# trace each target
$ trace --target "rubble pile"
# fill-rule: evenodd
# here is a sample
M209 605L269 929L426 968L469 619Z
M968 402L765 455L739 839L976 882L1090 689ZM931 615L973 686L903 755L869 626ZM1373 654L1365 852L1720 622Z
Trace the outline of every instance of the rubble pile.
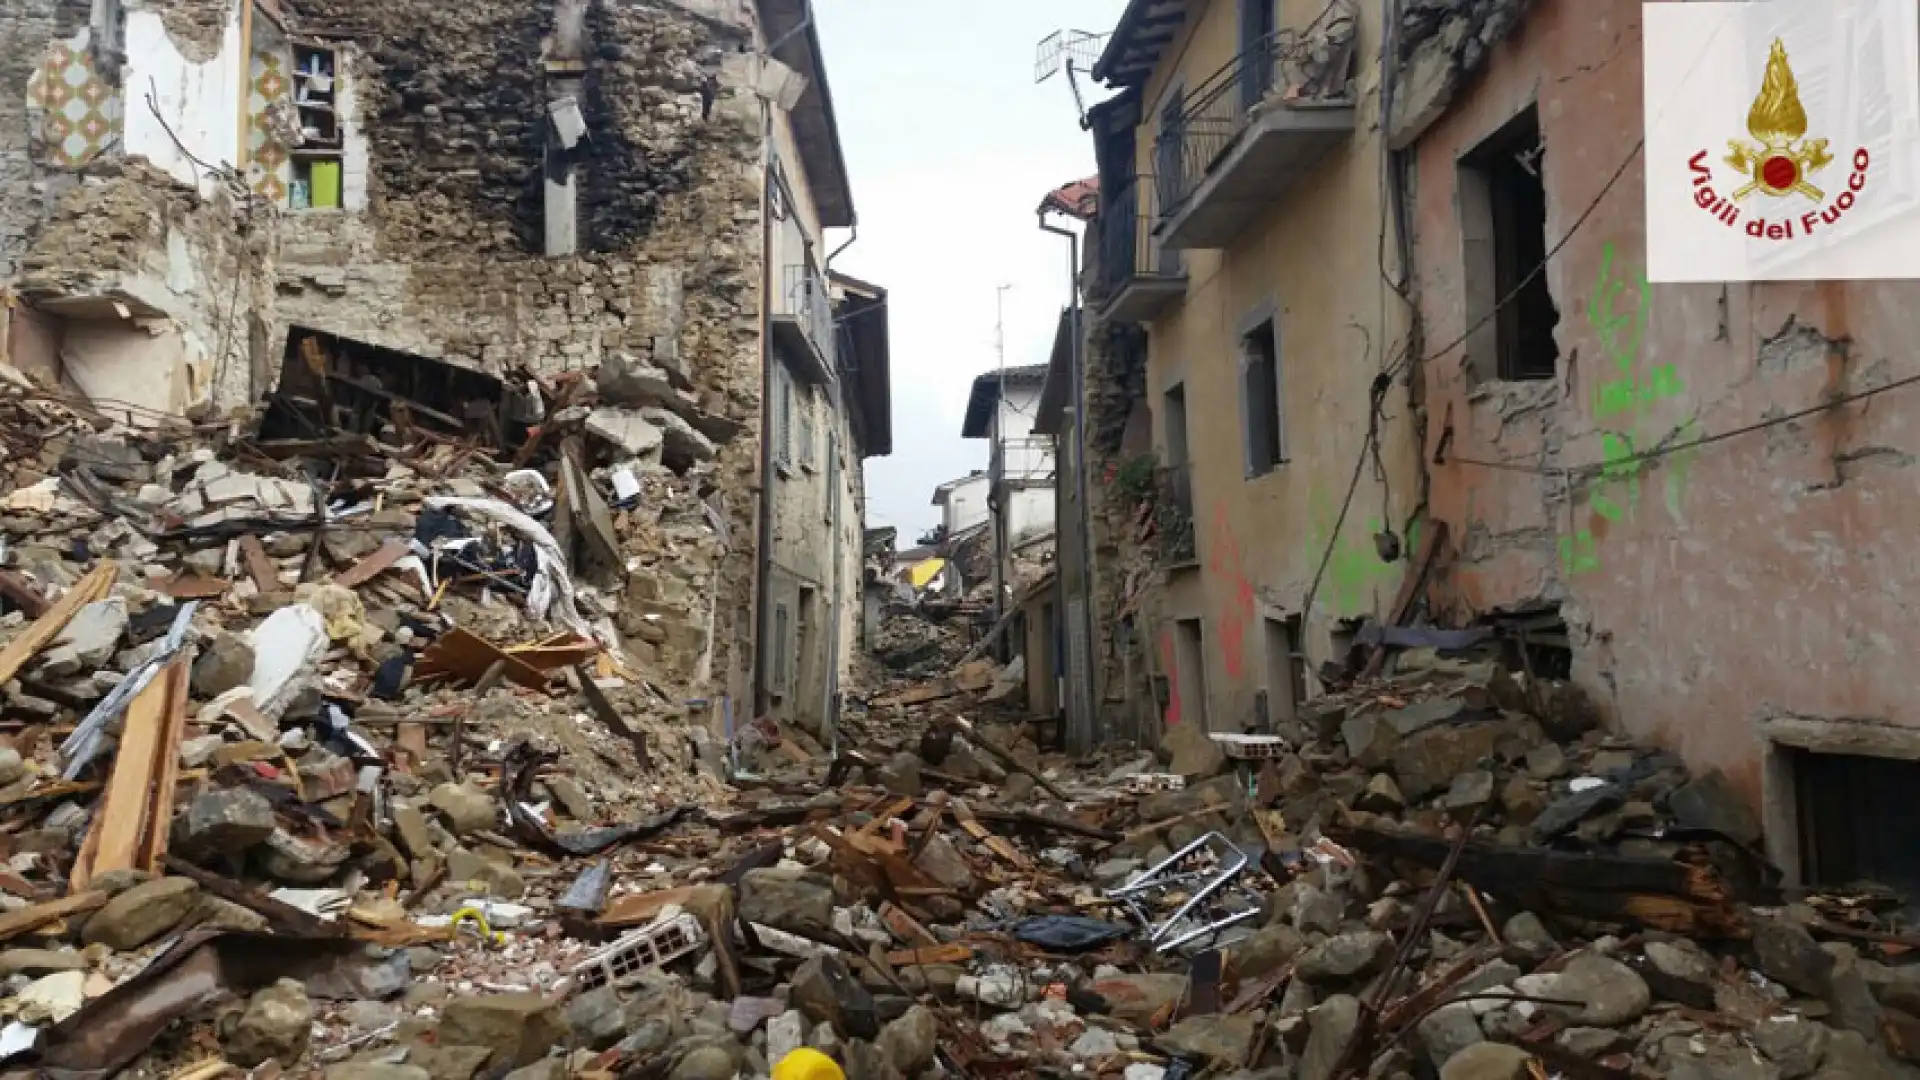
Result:
M538 385L539 423L497 446L424 430L393 412L364 429L268 439L243 422L127 427L16 382L0 398L8 454L0 621L1 1054L53 1077L326 1075L331 1080L542 1080L565 1075L713 1080L764 1075L799 1046L826 1051L852 1080L1069 1074L1171 1080L1196 1072L1302 1078L1749 1077L1784 1080L1907 1076L1920 1052L1920 971L1884 892L1784 897L1755 847L1760 828L1724 777L1691 777L1673 756L1609 739L1571 690L1479 657L1405 651L1394 673L1316 700L1270 735L1171 730L1157 757L1118 747L1074 763L1043 752L1010 705L1013 672L957 649L950 668L894 683L848 721L835 756L805 735L753 720L727 745L690 713L684 588L661 584L725 544L703 507L703 445L664 420L608 415L606 401L672 389ZM732 787L720 775L728 755L755 766Z
M1273 736L1170 731L1160 758L1066 764L931 707L928 727L895 715L820 796L785 808L814 818L780 837L779 861L742 879L743 898L777 877L814 882L812 908L784 883L779 904L754 906L774 929L839 946L838 965L810 957L770 991L792 1010L765 1046L775 1057L796 1029L842 1056L855 1076L913 1075L890 1052L930 1009L940 1069L959 1075L1098 1073L1147 1080L1199 1071L1324 1080L1338 1076L1516 1080L1532 1077L1890 1077L1916 1075L1913 1030L1920 966L1901 963L1920 939L1900 933L1898 903L1881 889L1787 897L1756 849L1759 823L1722 775L1692 776L1674 756L1608 737L1569 685L1510 672L1492 658L1406 651L1394 674L1315 701Z

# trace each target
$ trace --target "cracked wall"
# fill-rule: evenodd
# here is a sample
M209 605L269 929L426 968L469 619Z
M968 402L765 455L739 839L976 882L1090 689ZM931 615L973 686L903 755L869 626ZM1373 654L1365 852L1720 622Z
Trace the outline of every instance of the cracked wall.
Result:
M1556 378L1527 384L1474 383L1457 348L1424 365L1432 515L1452 526L1452 551L1434 590L1452 620L1544 602L1561 602L1574 645L1574 673L1624 731L1675 748L1698 768L1721 767L1758 804L1770 716L1876 717L1920 743L1920 717L1904 678L1920 581L1911 538L1920 524L1906 496L1916 479L1909 416L1920 400L1901 389L1840 408L1789 418L1821 403L1887 385L1916 371L1906 346L1920 329L1920 288L1904 282L1649 285L1643 281L1643 173L1637 159L1603 198L1601 189L1641 136L1642 96L1638 0L1540 0L1415 146L1418 292L1427 341L1443 345L1466 333L1456 160L1531 102L1537 102L1544 144L1550 246L1595 206L1545 271L1560 316ZM1688 445L1770 419L1780 422L1754 432Z
M51 166L27 113L28 83L52 44L85 30L88 5L77 0L3 0L0 20L0 271L48 298L127 290L190 334L218 377L216 405L252 402L273 385L290 326L302 326L501 374L522 368L552 376L623 355L669 367L721 423L740 432L677 484L684 499L660 511L661 550L634 554L656 581L635 598L675 630L643 642L680 677L710 669L739 699L751 658L760 415L761 101L724 73L727 58L747 47L755 28L737 18L696 17L663 0L593 6L581 104L589 135L578 153L580 254L556 259L543 255L542 183L554 1L367 4L337 0L290 3L287 37L341 48L341 102L349 132L364 136L362 170L348 141L343 210L293 210L282 199L237 199L187 156L230 169L240 154L239 4L222 0L144 0L127 8L129 126L123 150L93 165L83 186ZM151 84L174 135L163 131L143 100ZM252 59L273 29L261 8ZM710 528L703 501L714 506L728 544Z

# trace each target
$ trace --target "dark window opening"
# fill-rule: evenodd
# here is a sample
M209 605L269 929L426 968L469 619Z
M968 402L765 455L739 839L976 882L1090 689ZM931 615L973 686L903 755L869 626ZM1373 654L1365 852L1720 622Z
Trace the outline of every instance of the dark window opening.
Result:
M1469 325L1494 317L1470 335L1469 355L1480 374L1507 380L1548 379L1555 373L1558 352L1553 333L1560 319L1543 266L1547 258L1544 150L1536 108L1530 106L1470 152L1461 162L1460 189L1463 240L1466 256Z
M1184 190L1186 140L1185 136L1184 95L1176 92L1170 94L1161 111L1158 133L1154 149L1159 197L1159 214L1164 219L1176 209Z
M1920 815L1912 811L1913 792L1920 787L1920 761L1789 750L1798 814L1802 872L1808 886L1837 886L1870 882L1900 890L1910 898L1920 895Z
M1274 36L1276 29L1276 0L1240 0L1240 9L1241 103L1243 110L1255 107L1264 99L1274 84Z
M1264 619L1265 639L1267 720L1272 724L1289 723L1297 720L1299 707L1306 701L1308 672L1303 643L1304 630L1302 616L1296 614L1277 619Z
M789 694L792 650L789 638L792 631L792 620L788 606L782 602L774 606L773 619L773 649L770 695L777 699L783 699Z
M277 386L270 395L260 434L261 439L322 439L341 433L368 434L410 444L416 437L416 429L448 436L475 438L496 449L509 450L519 447L527 437L534 414L501 379L452 364L299 326L290 327Z
M1203 731L1210 730L1208 723L1207 694L1204 664L1205 652L1203 622L1197 618L1176 621L1174 655L1176 687L1180 699L1182 723L1194 725Z
M1264 475L1286 461L1284 423L1276 329L1274 320L1266 320L1241 339L1241 380L1242 422L1246 455L1246 473L1249 478Z

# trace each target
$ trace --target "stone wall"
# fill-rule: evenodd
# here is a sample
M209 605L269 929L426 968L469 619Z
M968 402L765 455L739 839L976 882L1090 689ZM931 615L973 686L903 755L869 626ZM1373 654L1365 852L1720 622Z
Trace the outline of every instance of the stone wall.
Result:
M69 292L121 273L153 285L156 305L228 358L217 404L235 406L272 388L290 327L302 326L500 374L523 368L549 377L620 355L669 367L734 436L672 484L674 505L659 508L648 550L632 552L659 581L633 587L673 630L655 644L681 684L710 669L738 690L751 658L760 413L761 105L748 89L722 85L722 60L748 43L752 29L694 17L662 1L595 7L582 103L589 132L578 160L581 255L551 259L543 255L542 157L548 88L541 49L554 23L554 3L471 0L457 4L301 0L293 26L354 34L344 46L344 78L369 150L367 212L264 210L214 195L204 200L136 163L69 196L53 220L36 230L29 175L21 165L26 71L14 42L42 40L87 17L85 3L0 0L7 50L0 58L0 269L13 270L14 249L29 247L27 275ZM140 8L160 12L183 55L217 40L223 7L202 0L147 0ZM711 504L725 528L725 550L703 504Z
M57 191L71 183L69 176L35 162L32 147L34 139L28 120L28 85L50 42L70 36L86 25L90 5L84 0L3 0L0 4L0 76L0 281L14 274L18 258L45 217Z

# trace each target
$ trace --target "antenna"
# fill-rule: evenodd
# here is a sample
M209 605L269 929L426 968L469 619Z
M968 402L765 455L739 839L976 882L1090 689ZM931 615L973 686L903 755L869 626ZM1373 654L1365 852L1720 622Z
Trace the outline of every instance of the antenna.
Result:
M1066 73L1083 129L1087 126L1086 106L1076 72L1089 72L1104 50L1110 34L1067 29L1053 32L1037 44L1034 81L1037 86L1062 71Z

